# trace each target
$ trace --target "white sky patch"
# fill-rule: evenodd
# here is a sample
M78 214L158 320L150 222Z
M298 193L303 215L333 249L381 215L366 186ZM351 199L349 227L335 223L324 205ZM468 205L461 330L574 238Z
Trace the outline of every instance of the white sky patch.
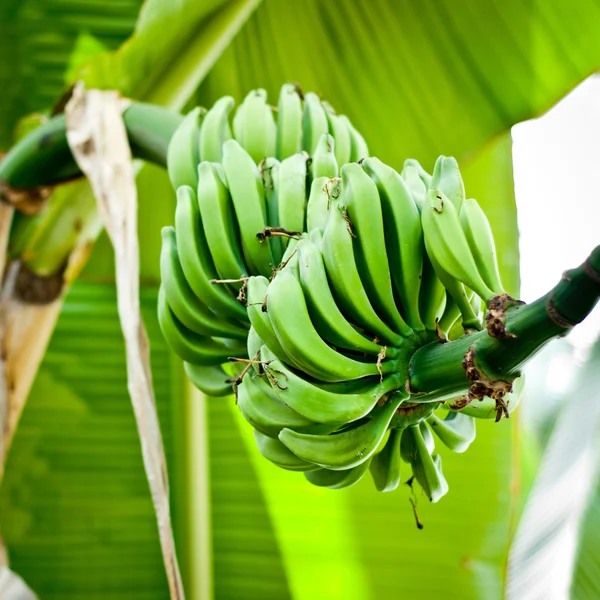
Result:
M516 125L512 130L514 174L520 239L522 299L529 302L541 296L557 283L563 271L579 265L600 241L600 77L593 75L542 117ZM597 308L582 325L575 328L568 338L575 347L577 358L581 359L600 332L600 312Z

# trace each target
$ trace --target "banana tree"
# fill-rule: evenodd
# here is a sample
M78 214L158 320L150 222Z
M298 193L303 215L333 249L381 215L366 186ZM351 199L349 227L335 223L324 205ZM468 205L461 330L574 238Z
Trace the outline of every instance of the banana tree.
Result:
M500 269L507 292L518 298L516 235L508 127L545 109L599 65L593 41L597 14L592 3L581 5L577 24L560 2L541 6L463 7L380 2L368 8L350 1L335 6L306 0L298 7L282 1L182 3L174 8L149 0L143 7L134 36L115 53L97 55L75 71L89 86L121 90L126 96L180 110L230 94L241 101L250 89L264 87L273 103L280 84L291 80L316 91L347 115L366 138L372 153L398 169L410 155L431 169L438 154L455 155L461 163L467 194L477 197L487 213L499 245ZM151 343L153 376L169 470L176 541L188 597L290 597L366 597L454 595L460 597L501 596L508 543L521 499L511 457L520 447L515 421L482 424L471 450L460 458L441 452L451 491L442 504L428 506L425 497L416 496L422 531L415 528L411 488L378 496L365 481L346 491L319 490L263 460L232 399L203 397L188 384L181 365L164 344L155 315L159 277L160 227L173 223L175 201L166 175L154 166L139 171L141 304ZM11 265L19 259L36 280L68 282L83 268L63 303L54 284L54 312L46 317L48 335L37 344L43 348L60 307L58 324L35 381L7 463L2 493L2 528L13 568L43 597L131 595L165 595L166 579L125 380L125 357L117 315L112 254L108 238L101 235L85 268L83 252L73 261L73 248L88 248L100 229L94 202L82 180L53 187L80 174L63 136L63 154L28 152L34 163L2 161L4 193L15 205L39 207L53 185L48 207L37 215L15 217L10 235ZM434 392L439 380L452 383L452 394L466 390L461 361L473 343L498 359L497 366L509 374L546 339L563 330L541 301L509 312L504 327L524 334L535 324L538 336L527 347L480 333L421 353L424 374L439 353L454 354L445 372L424 377L415 388ZM171 134L182 119L176 114L134 103L123 114L134 156L163 162ZM553 297L558 311L572 325L585 315L596 294L591 262L573 273L572 285L558 284ZM28 110L46 108L62 91L57 84L52 96L31 107L17 106L12 119ZM151 127L135 128L136 115L150 115ZM64 23L78 22L77 13L65 6ZM30 4L32 23L48 7ZM576 285L589 304L572 301ZM61 135L60 116L46 125ZM464 535L466 505L470 505L468 535ZM69 66L66 52L61 61L62 73ZM568 56L555 52L559 47L569 47ZM517 353L502 349L512 343Z

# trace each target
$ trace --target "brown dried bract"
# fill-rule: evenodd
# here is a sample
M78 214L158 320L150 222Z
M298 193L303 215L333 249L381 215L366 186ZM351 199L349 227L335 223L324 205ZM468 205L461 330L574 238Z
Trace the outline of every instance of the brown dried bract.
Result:
M515 299L505 293L494 296L488 303L488 312L486 315L486 328L490 336L500 339L514 338L516 335L507 331L505 326L507 309L513 306L525 304L524 302Z
M467 352L463 358L462 365L468 379L472 382L468 394L470 401L476 399L481 401L486 396L494 400L496 404L496 423L504 416L509 419L508 406L504 399L506 394L512 392L512 382L504 380L496 380L492 379L476 366L475 361L476 352L473 345Z
M340 207L341 213L343 217L346 222L347 229L351 236L355 238L356 238L356 236L353 232L352 223L347 213L347 211L345 207Z
M39 305L48 304L54 301L61 295L64 284L63 269L54 275L44 276L35 273L23 264L20 264L15 283L14 292L15 297L25 303Z
M303 232L289 230L279 227L271 227L267 226L261 231L256 234L256 237L262 242L269 238L274 237L286 237L290 238L299 239Z
M448 405L450 409L458 411L464 408L470 404L473 399L467 395L460 397L455 399Z
M13 188L3 181L0 181L0 200L14 207L15 210L27 215L35 215L40 213L45 207L52 191L52 187L41 187L29 189L19 189Z
M381 368L381 364L385 358L386 356L387 351L387 347L383 346L378 355L377 360L377 369L379 373L380 377L380 382L384 381L383 380L383 374Z

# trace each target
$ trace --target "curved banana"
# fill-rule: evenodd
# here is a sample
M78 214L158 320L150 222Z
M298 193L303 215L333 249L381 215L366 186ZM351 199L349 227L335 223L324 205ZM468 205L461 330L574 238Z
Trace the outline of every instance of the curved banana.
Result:
M162 246L160 262L161 279L165 297L176 317L189 329L199 334L207 336L222 336L242 339L246 339L246 330L241 326L230 322L214 313L194 294L187 281L180 263L177 248L177 243L174 228L169 226L162 229Z
M167 154L167 167L169 178L175 190L184 184L195 188L197 184L197 166L199 162L198 141L201 129L201 122L206 111L199 106L189 112L175 131L169 143Z
M391 429L388 439L383 449L372 457L370 465L370 470L377 490L381 492L386 492L396 490L400 482L401 471L400 466L401 461L400 452L400 444L402 433L402 429Z
M327 469L336 470L344 470L357 466L366 461L373 455L379 445L396 410L406 396L399 393L389 397L384 405L376 407L371 413L371 417L366 423L355 428L338 433L327 435L318 435L301 433L288 429L283 429L279 435L279 440L297 456Z
M421 211L424 203L428 187L421 178L419 174L419 170L407 160L405 161L401 176L405 182L419 210Z
M302 127L303 113L301 97L298 93L296 86L292 84L284 84L281 89L278 104L277 127L277 159L282 160L299 152L302 150Z
M429 256L437 262L443 271L473 290L487 303L496 293L489 289L481 277L463 231L458 215L453 203L439 189L431 188L427 194L426 200L421 213L424 236Z
M267 103L267 92L263 89L258 89L250 92L243 101L240 121L234 123L234 133L239 142L248 153L256 165L266 157L275 155L277 135L277 128L273 116L273 111ZM238 132L242 135L238 138Z
M351 487L361 480L369 468L370 461L368 460L359 465L346 470L330 470L322 468L313 471L305 472L306 479L315 486L333 489L343 489Z
M222 181L214 164L202 161L198 167L199 180L197 194L197 199L202 227L207 244L210 249L214 264L220 279L237 279L248 274L240 249L238 229L234 214L232 201L227 188ZM236 287L240 287L239 283Z
M271 227L279 227L279 177L280 163L276 158L268 157L263 160L259 165L259 169L263 182L265 193L267 212L267 224ZM283 237L278 236L271 236L268 239L275 266L281 262L284 251Z
M448 448L454 452L460 453L465 451L473 441L476 435L476 429L473 417L450 410L445 418L441 419L434 413L426 420L431 429Z
M208 396L215 397L222 397L232 394L232 383L227 381L231 376L225 371L221 365L206 366L184 362L185 373L195 387Z
M412 468L414 477L421 486L431 502L436 502L448 492L448 486L443 474L441 466L441 459L439 455L432 455L423 436L423 432L419 425L415 425L405 429L402 435L401 446L401 451L402 457L405 461L410 463Z
M427 172L422 166L418 160L414 159L406 159L403 166L407 166L414 167L416 170L418 175L424 184L426 188L430 187L432 178L432 175Z
M419 295L423 266L423 237L420 213L402 177L393 169L376 158L367 158L362 162L362 167L375 183L380 196L385 234L385 240L392 278L405 312L408 325L416 332L424 330L424 326L419 313Z
M331 208L329 218L323 235L322 252L328 278L335 298L338 305L349 320L377 337L380 343L390 346L401 346L406 343L406 338L395 332L378 316L371 304L360 277L354 255L352 235L348 228L348 224L340 206L336 205Z
M204 302L211 310L222 317L239 319L244 323L248 324L248 318L245 309L230 292L228 288L221 284L211 284L210 281L219 277L214 265L207 242L204 236L196 193L188 186L181 186L177 191L177 203L175 215L177 249L182 269L186 279L194 294Z
M311 157L314 154L318 141L323 134L328 133L328 123L326 114L319 97L315 93L309 92L304 95L304 101L302 147Z
M278 189L279 207L279 226L289 231L296 231L301 232L305 231L306 202L307 155L303 153L297 153L281 161L279 172L279 185ZM286 238L283 245L287 245Z
M353 393L346 388L345 392L340 393L329 390L324 386L308 381L285 366L266 346L261 349L261 360L269 363L265 368L268 374L271 385L279 400L301 415L314 422L340 424L352 422L368 415L383 396L403 387L405 383L400 373L387 376L380 382L378 378L370 382L357 382L357 391Z
M389 264L386 249L382 210L377 186L374 182L357 163L348 163L341 168L342 184L342 192L339 201L346 209L354 235L355 256L361 279L375 309L393 330L405 337L410 337L414 332L407 324L397 308L393 294Z
M299 278L303 289L311 320L321 337L337 347L378 356L383 348L364 336L354 327L349 323L339 309L332 295L321 253L313 241L309 239L301 239L296 246L299 257ZM389 348L386 357L394 357L394 348Z
M362 136L345 115L340 115L339 118L349 132L351 149L350 152L350 161L357 162L369 156L369 152L367 144Z
M259 452L266 458L278 466L284 469L294 471L308 471L317 469L317 466L298 457L283 444L278 439L274 439L263 434L255 428L254 434Z
M319 177L312 180L306 211L306 220L307 224L306 231L310 232L317 229L323 231L326 227L329 216L330 193L339 195L340 191L338 181L333 181L326 177ZM334 186L337 191L333 191Z
M260 350L264 343L264 342L256 332L254 328L251 326L248 332L247 343L247 349L248 359L252 360L256 357L260 357ZM254 364L253 369L256 374L260 375L262 371L259 364Z
M297 366L295 362L287 354L282 347L276 335L269 316L266 310L266 300L269 283L265 277L257 276L248 279L246 288L247 306L248 317L253 328L258 336L269 349L280 359L293 366Z
M468 243L480 273L484 281L489 288L499 293L504 291L499 274L494 237L487 217L475 199L466 199L463 203L460 210L460 221Z
M198 142L199 146L199 158L201 161L216 162L221 162L222 158L222 146L224 142L232 137L231 129L229 125L229 116L235 104L234 99L230 96L225 96L216 101L212 108L207 112L202 123Z
M446 303L443 314L438 321L440 329L447 339L450 332L461 315L460 309L452 297L448 294L446 298Z
M264 377L251 377L249 372L244 377L237 389L237 404L244 417L253 427L269 437L276 438L281 430L286 427L297 429L312 426L314 423L299 414L278 400L274 394L271 387Z
M327 117L329 133L332 135L335 141L334 151L336 160L338 165L342 165L350 162L351 152L351 143L350 132L346 124L327 102L322 102Z
M425 253L423 257L423 272L419 300L419 308L421 319L427 329L436 332L436 324L442 317L446 307L447 299L446 290L436 273L429 257Z
M334 178L338 176L338 164L334 153L335 141L331 134L325 133L319 139L312 157L311 170L313 179L323 177Z
M171 349L183 360L189 363L207 366L212 366L224 363L228 357L244 357L246 352L245 344L234 347L229 347L209 337L200 335L186 328L174 315L167 302L163 287L160 287L158 299L158 318L160 327L164 337Z
M428 187L431 189L436 189L441 190L454 206L458 214L460 210L465 197L465 192L464 185L456 159L453 157L440 156L436 161L430 183Z
M274 262L270 252L270 247L268 243L262 243L256 235L263 231L267 223L266 219L267 215L264 190L262 180L257 167L252 158L236 140L230 139L223 144L223 164L240 231L243 247L250 262L247 266L253 273L267 276L271 276L271 266Z
M380 364L373 362L360 362L336 351L321 338L311 322L301 285L293 274L283 270L270 282L267 292L267 311L278 339L283 349L307 374L316 379L327 382L346 381L381 374L385 375L393 372L397 365L392 361L384 361Z

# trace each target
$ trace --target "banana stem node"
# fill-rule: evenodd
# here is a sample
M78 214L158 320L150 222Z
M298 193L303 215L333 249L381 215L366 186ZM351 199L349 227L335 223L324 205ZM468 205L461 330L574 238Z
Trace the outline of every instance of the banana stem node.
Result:
M513 298L506 293L502 293L491 298L488 303L488 312L486 315L486 328L489 335L499 339L505 339L511 337L515 337L515 334L507 332L505 322L506 324L507 309L511 307L525 304L524 302Z

